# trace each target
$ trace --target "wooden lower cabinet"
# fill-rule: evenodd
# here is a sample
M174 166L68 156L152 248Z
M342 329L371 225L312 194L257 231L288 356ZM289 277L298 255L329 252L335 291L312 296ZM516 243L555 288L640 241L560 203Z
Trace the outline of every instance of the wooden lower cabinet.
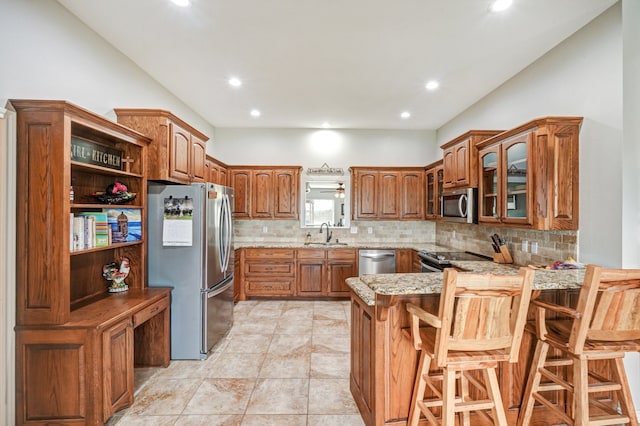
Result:
M134 398L134 365L168 367L170 354L169 325L169 289L158 289L142 291L129 290L130 295L122 294L117 304L108 298L71 313L71 321L59 326L16 326L16 425L102 425L117 411L132 405Z
M239 301L241 296L241 259L240 254L241 250L235 250L234 255L234 302Z
M403 295L392 298L376 295L376 305L368 306L359 296L351 292L351 358L350 389L366 426L397 425L406 425L414 383L418 357L406 330L410 326L406 308L407 303L413 303L431 312L438 312L439 295ZM518 363L511 364L505 363L498 368L498 378L509 425L515 424L535 347L535 336L526 331L522 344ZM546 407L536 405L530 426L563 424L562 419L554 417ZM540 299L563 304L570 303L576 296L568 290L542 291ZM471 425L490 424L472 413ZM609 365L603 363L600 369L604 375L609 375ZM565 404L564 400L559 397L554 401L558 404ZM532 309L529 313L529 319L533 320Z
M133 325L131 320L127 319L114 326L102 333L103 346L103 385L104 399L103 418L105 422L118 410L129 406L133 403L134 381L134 352Z
M357 261L357 254L355 249L297 249L296 254L297 261L296 276L296 295L302 297L349 297L350 289L346 284L346 278L358 276Z
M293 249L253 249L244 249L241 257L242 269L240 300L244 300L248 297L257 296L293 296L295 289L295 258Z
M240 265L236 275L236 284L238 291L238 300L245 300L250 297L348 298L350 294L350 289L345 282L347 278L358 276L357 250L352 248L333 248L329 249L319 248L288 249L276 248L246 248L236 251L236 257Z
M350 288L346 283L347 278L358 276L357 254L355 250L341 250L329 250L327 262L328 290L328 296L333 297L349 297L350 293Z
M351 361L350 388L365 424L370 425L375 424L374 401L375 390L373 345L375 341L375 330L374 307L368 306L357 296L351 296Z
M302 297L320 297L326 295L326 286L327 278L325 258L326 254L324 249L298 249L296 252L297 263L296 270L296 295Z
M414 250L410 249L396 249L396 273L409 273L413 272L412 269L413 265L412 264L412 258Z
M58 424L102 424L102 396L95 372L98 366L96 352L95 335L86 329L68 330L34 329L16 330L16 424L46 425L53 421ZM95 405L93 401L101 401Z

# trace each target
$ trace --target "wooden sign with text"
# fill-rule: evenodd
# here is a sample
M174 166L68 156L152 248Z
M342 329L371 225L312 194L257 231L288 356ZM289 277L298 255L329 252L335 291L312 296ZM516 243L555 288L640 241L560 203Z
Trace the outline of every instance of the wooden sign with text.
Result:
M123 152L119 150L114 149L92 142L78 138L72 136L71 141L71 160L73 161L105 167L112 169L121 170L122 168L122 162Z

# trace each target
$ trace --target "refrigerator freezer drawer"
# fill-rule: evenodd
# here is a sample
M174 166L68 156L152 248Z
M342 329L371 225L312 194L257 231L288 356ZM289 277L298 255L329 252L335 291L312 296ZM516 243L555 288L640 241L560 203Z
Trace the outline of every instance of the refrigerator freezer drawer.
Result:
M233 325L233 311L234 303L233 299L234 287L233 275L216 287L202 294L203 314L203 331L201 352L205 355L226 335Z

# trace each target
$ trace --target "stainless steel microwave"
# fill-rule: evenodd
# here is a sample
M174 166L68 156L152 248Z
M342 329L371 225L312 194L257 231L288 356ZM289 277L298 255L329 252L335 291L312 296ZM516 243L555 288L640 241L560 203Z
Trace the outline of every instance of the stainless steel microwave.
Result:
M477 208L477 188L466 188L462 189L443 192L440 199L441 205L441 211L443 220L464 223L478 223Z

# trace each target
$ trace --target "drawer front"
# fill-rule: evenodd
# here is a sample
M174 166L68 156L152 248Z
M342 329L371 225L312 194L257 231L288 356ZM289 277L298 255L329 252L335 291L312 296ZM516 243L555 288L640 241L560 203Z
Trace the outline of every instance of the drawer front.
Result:
M293 260L294 256L294 249L245 249L245 258L266 259L288 259Z
M282 275L293 276L294 272L294 262L281 263L277 263L269 262L271 263L261 262L245 262L245 275L257 274L264 275Z
M327 255L328 259L340 259L355 260L357 256L355 249L327 249Z
M323 259L325 258L326 250L324 249L298 249L297 252L297 258L300 259Z
M294 287L294 280L281 280L275 279L273 280L245 280L245 291L248 296L273 295L292 295Z
M156 302L149 306L139 311L133 315L133 324L134 328L143 323L165 309L167 309L169 305L169 299L170 298L166 297L161 300Z

